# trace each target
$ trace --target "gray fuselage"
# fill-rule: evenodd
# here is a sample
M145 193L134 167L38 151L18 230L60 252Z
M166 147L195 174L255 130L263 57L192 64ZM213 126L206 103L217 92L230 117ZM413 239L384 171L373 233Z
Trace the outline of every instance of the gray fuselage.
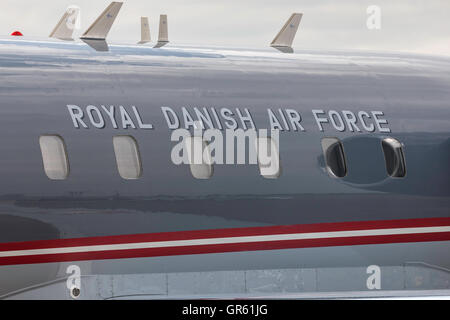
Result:
M0 242L4 244L16 242L198 230L404 219L450 218L450 62L448 58L418 55L353 52L300 52L293 54L265 51L177 48L156 49L134 46L110 46L110 52L98 53L84 44L2 39L0 43L0 180ZM419 243L276 250L241 253L210 254L147 258L89 262L89 270L92 274L264 269L269 268L361 266L372 264L397 265L413 260L450 268L449 241ZM169 107L178 115L180 129L184 127L182 107L195 117L194 108L218 111L222 128L226 129L226 120L220 116L221 107L231 110L240 129L251 122L242 122L237 110L248 110L256 127L270 129L268 108L276 115L282 126L279 149L282 173L276 180L261 177L257 165L215 165L213 176L205 180L194 179L187 165L174 165L171 160L171 131L160 107ZM5 283L2 293L57 278L63 269L55 263L0 266L0 275ZM46 133L64 138L70 167L69 177L64 180L50 180L44 172L38 137ZM118 135L130 135L137 140L142 161L143 175L137 180L123 180L117 170L112 138ZM385 122L378 130L371 115L366 124L374 124L374 130L364 130L360 121L356 123L361 132L353 129L336 130L330 121L319 126L311 110L323 110L326 118L329 111L382 112ZM344 178L332 178L325 169L321 141L323 137L335 137L342 141L349 173ZM403 144L407 173L404 178L393 178L387 175L381 140L385 137L392 137ZM98 108L114 106L117 128L103 111L104 125L97 129L86 114L86 107L91 105ZM294 109L301 117L302 131L283 124L279 110ZM66 105L77 105L85 113L83 119L88 128L75 126ZM117 110L122 105L130 116L135 127L123 126ZM6 279L20 274L28 274L25 280L14 282ZM137 108L142 124L152 124L151 130L140 125L132 106Z

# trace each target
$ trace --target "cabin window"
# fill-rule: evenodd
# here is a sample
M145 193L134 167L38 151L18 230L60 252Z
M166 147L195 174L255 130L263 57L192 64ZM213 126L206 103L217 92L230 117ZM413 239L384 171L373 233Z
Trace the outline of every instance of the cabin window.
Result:
M132 136L124 135L113 136L113 143L116 161L117 166L119 174L123 179L138 179L142 174L142 169L140 155L137 142Z
M202 137L198 137L196 136L192 137L188 136L185 140L188 155L188 159L190 166L190 170L193 177L197 179L208 179L212 177L213 173L213 167L212 163L211 154L208 146Z
M259 137L257 140L257 149L258 163L261 177L262 176L265 178L271 179L275 179L279 177L281 172L280 168L280 164L278 148L274 140L270 137Z
M385 158L386 167L388 175L392 177L405 177L406 173L406 168L403 149L401 144L398 140L391 138L386 138L382 140L382 146Z
M40 147L42 155L44 170L48 178L52 180L65 180L68 176L69 170L69 166L65 144L61 136L55 135L42 135L39 139Z
M339 139L332 137L328 137L322 139L321 143L324 157L327 170L331 177L339 178L343 177L347 174L347 170L344 152L343 146Z

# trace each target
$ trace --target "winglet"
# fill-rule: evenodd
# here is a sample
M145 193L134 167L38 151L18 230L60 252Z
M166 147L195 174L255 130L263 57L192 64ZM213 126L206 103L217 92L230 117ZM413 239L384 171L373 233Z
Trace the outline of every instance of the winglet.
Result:
M293 53L292 43L297 31L303 14L301 13L293 13L287 21L271 43L270 46L282 52L287 53Z
M149 26L148 17L141 17L141 41L138 42L138 44L143 44L151 41L150 32Z
M111 3L94 22L84 33L80 39L85 42L96 50L99 51L108 51L108 47L105 40L120 10L123 3L121 2L111 2ZM92 45L95 41L99 41L102 45L100 46ZM104 45L106 43L106 50Z
M78 17L80 10L80 8L76 6L69 6L59 21L50 34L49 37L67 41L73 41L73 32L78 21Z
M153 47L155 48L159 48L169 43L168 36L168 28L167 15L160 15L159 31L158 40L157 44Z

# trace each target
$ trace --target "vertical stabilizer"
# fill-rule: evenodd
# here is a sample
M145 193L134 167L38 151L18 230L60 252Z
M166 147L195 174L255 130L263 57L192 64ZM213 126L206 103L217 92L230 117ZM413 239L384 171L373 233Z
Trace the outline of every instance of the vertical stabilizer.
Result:
M77 25L80 9L76 6L69 6L59 21L50 34L49 37L69 41L73 41L73 31Z
M158 40L157 44L153 47L155 48L159 48L169 43L168 36L168 26L167 15L160 15L159 31Z
M273 40L270 45L276 49L282 52L287 53L293 53L292 44L297 31L303 14L301 13L293 13Z
M121 2L112 2L102 13L94 22L84 33L84 34L79 38L98 51L108 51L108 47L105 40L118 14L123 3ZM96 43L101 44L96 46Z
M148 17L141 17L141 40L137 43L139 44L143 44L151 41L150 32L149 26Z

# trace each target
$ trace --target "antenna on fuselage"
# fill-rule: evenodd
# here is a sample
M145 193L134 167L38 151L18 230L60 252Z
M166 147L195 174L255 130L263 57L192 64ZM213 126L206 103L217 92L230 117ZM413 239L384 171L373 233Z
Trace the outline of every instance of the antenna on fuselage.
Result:
M73 41L73 34L74 30L79 24L79 16L80 8L76 6L69 6L59 21L50 34L49 37L67 41Z
M271 43L270 46L284 53L293 53L292 44L300 23L303 13L293 13L287 21Z
M101 14L94 22L84 33L80 39L97 51L107 51L109 50L106 38L120 10L123 3L121 2L112 2Z
M159 48L169 43L168 36L168 28L167 15L160 15L159 32L158 37L158 41L154 48Z
M140 44L144 44L151 41L149 24L148 19L148 17L141 17L141 40L137 43Z

